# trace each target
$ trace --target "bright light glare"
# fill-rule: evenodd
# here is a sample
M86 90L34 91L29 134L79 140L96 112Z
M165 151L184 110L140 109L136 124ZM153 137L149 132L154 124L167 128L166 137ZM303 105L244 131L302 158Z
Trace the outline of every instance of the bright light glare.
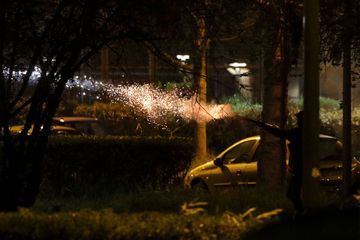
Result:
M190 56L188 55L176 55L176 58L184 62L189 59L190 59Z
M234 63L230 63L229 66L236 68L242 67L246 67L248 65L246 63L232 62Z

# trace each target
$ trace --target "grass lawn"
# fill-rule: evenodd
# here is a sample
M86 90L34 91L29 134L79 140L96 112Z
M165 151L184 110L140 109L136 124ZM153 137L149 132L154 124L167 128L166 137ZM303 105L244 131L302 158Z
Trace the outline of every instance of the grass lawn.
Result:
M256 208L259 212L270 211L277 208L285 209L283 211L292 211L292 205L285 196L284 190L275 191L270 193L257 188L244 188L239 191L225 191L220 193L208 194L196 194L190 191L186 191L179 187L166 191L141 191L129 193L105 193L91 192L80 194L69 194L65 196L51 196L44 194L40 195L33 209L44 212L63 211L75 211L83 209L99 210L106 209L111 209L117 213L135 213L147 211L166 213L180 213L182 204L193 202L205 202L208 204L202 208L209 214L214 215L229 211L236 213L244 212L251 208ZM335 201L327 197L324 201Z
M239 192L228 192L212 195L196 195L178 188L167 192L150 192L99 194L56 196L41 195L32 209L22 209L16 213L0 213L0 239L122 239L243 239L247 240L264 239L360 239L360 229L359 206L354 208L350 211L339 211L336 205L336 197L327 195L323 201L327 210L313 212L302 218L294 220L292 216L292 206L281 191L269 193L258 189L246 188Z

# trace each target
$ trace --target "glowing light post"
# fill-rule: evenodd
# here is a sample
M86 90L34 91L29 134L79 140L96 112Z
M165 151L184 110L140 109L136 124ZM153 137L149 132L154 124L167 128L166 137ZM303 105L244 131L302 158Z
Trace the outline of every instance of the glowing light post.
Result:
M182 55L178 54L177 56L176 54L176 58L181 61L182 64L185 65L187 60L191 59L190 58L190 55ZM187 78L187 73L186 75L183 71L183 69L180 70L183 72L181 72L183 75L183 81L185 82Z
M186 61L190 59L190 56L188 55L176 55L176 58L183 62L185 64Z
M247 64L243 62L239 63L240 62L232 62L234 63L230 63L228 68L227 69L227 70L230 74L234 76L239 85L240 94L245 97L247 98L251 98L252 96L250 91L251 87L250 78L248 77L249 69L247 68Z

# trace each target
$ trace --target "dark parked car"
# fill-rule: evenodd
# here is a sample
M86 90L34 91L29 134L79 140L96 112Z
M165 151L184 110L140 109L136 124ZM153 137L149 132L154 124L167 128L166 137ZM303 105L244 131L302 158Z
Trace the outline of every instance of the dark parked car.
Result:
M82 132L70 127L54 125L51 127L50 134L53 135L84 135ZM22 125L15 125L10 127L10 130L13 135L17 135L17 134L21 133L22 130L24 126ZM28 135L30 135L32 130L31 128L30 131L29 130Z
M70 127L76 129L86 135L94 135L101 136L108 135L109 133L103 123L96 118L84 117L57 117L53 118L53 124L56 125Z

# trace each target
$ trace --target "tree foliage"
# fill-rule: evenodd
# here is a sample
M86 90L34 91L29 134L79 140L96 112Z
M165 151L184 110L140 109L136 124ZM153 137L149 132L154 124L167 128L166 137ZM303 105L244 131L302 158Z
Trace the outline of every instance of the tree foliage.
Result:
M342 121L343 129L342 133L343 137L343 196L344 203L351 195L351 160L352 156L351 123L352 118L351 95L351 88L356 86L354 81L358 79L360 72L359 68L360 64L360 59L359 55L360 47L360 35L359 31L360 23L360 5L358 1L348 0L339 2L328 0L323 0L321 15L322 24L321 38L323 45L322 50L323 62L327 63L329 62L335 65L342 65L343 71L343 97L342 101L343 105L343 119Z
M343 1L329 0L320 0L320 25L321 47L321 53L322 61L326 63L330 63L334 65L340 65L342 62L343 35L344 26L344 22L345 6ZM360 2L358 1L351 0L352 7L352 11L347 13L350 15L351 20L351 24L346 26L347 29L351 34L352 63L358 67L360 64L360 31L359 33L360 25Z
M42 0L30 1L14 1L6 0L0 2L0 28L3 36L0 40L0 65L2 69L0 76L0 131L3 143L3 150L0 162L0 210L13 210L20 206L29 206L33 204L38 193L41 180L44 153L53 117L58 106L67 81L72 77L79 67L106 45L116 41L126 40L141 41L162 36L155 36L155 30L166 26L168 12L160 14L165 8L159 8L160 1L116 1L70 0L46 1ZM12 121L21 111L25 111L25 123L22 132L16 137L10 134L9 127Z
M117 0L37 0L33 1L5 0L0 2L0 27L2 34L0 41L0 65L2 69L0 76L0 131L4 148L0 160L0 210L12 210L20 206L30 206L34 201L39 190L44 153L52 120L61 99L66 83L80 67L105 46L129 40L144 44L155 54L181 70L193 73L198 78L205 73L200 71L202 65L201 58L209 57L214 51L226 53L226 44L235 42L239 46L246 45L232 50L233 55L216 59L214 63L226 64L233 56L244 55L250 60L263 57L265 66L263 120L283 127L286 123L287 109L287 78L291 65L297 59L302 35L302 0L259 0L255 1L245 0L240 1L230 0ZM322 22L323 60L337 62L341 61L341 32L343 8L339 1L331 0L322 0ZM285 164L278 162L279 153L278 142L270 139L267 150L272 161L260 162L259 172L263 175L262 181L275 185L281 182L281 169ZM352 14L354 21L352 35L353 59L359 64L360 48L359 19L360 5L355 0ZM10 134L9 125L20 112L25 112L25 122L23 130L19 136L15 137ZM186 65L173 58L180 50L195 57Z

